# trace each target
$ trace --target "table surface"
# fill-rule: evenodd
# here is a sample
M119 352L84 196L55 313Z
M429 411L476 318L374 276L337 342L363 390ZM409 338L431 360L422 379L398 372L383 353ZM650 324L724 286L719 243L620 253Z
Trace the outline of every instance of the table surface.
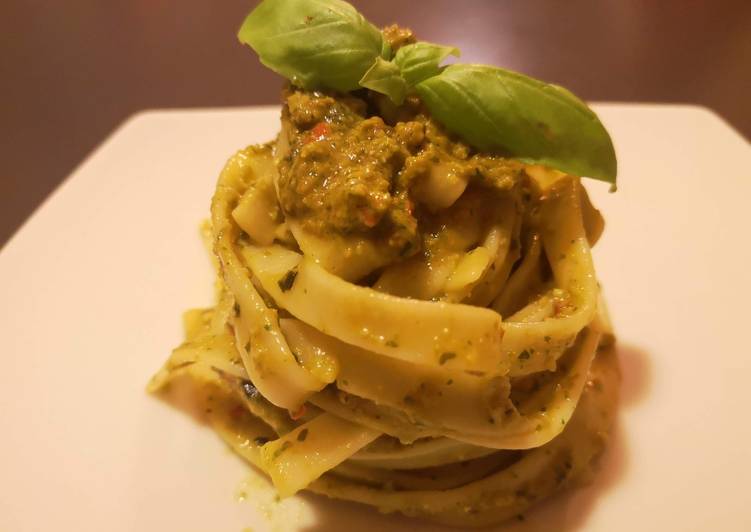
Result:
M240 106L277 102L282 79L261 66L254 54L236 42L235 31L254 2L246 0L224 0L220 2L131 0L126 2L6 0L0 3L0 246L5 242L34 209L106 135L131 114L146 108ZM564 85L587 100L693 103L711 108L749 138L751 133L751 7L749 0L503 0L378 0L352 1L371 21L381 26L397 20L427 40L459 46L464 61L496 64Z

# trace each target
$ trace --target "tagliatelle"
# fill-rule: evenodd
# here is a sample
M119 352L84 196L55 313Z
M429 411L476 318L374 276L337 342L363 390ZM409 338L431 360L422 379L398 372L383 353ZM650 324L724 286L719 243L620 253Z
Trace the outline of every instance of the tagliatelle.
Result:
M472 306L398 298L367 288L348 283L329 273L313 261L281 247L261 248L247 246L241 251L251 270L266 291L281 307L320 330L350 343L382 354L421 364L437 365L442 364L449 368L504 371L504 361L500 359L501 329L501 316L492 311ZM293 281L285 288L283 279L292 277ZM454 355L446 358L446 352Z
M218 181L211 208L211 241L218 273L216 307L185 314L186 339L151 382L150 389L157 392L184 375L218 433L241 456L269 475L282 497L305 489L447 524L479 526L506 520L565 486L584 478L602 447L614 413L618 376L610 327L589 250L602 231L602 222L577 177L489 155L472 155L420 114L389 127L381 118L356 114L357 102L325 94L288 92L282 131L275 144L245 148L229 160ZM439 190L443 180L452 184L450 190ZM390 186L377 179L390 174Z

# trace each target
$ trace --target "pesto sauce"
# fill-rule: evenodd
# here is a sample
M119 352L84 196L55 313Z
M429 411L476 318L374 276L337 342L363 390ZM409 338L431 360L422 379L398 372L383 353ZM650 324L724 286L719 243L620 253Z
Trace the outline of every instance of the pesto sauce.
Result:
M426 212L419 186L437 167L457 179L500 190L510 190L523 172L521 163L493 155L473 154L468 146L450 136L427 115L419 100L412 98L399 108L390 108L374 93L363 97L290 89L285 94L279 150L279 200L285 215L300 220L306 230L324 237L334 234L362 236L375 242L396 262L422 251L424 238L417 220Z

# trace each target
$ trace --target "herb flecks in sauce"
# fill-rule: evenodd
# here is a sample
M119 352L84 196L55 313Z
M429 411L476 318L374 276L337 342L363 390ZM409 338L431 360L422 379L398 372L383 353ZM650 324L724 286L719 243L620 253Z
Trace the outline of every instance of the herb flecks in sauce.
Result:
M298 273L296 269L291 269L281 278L279 279L278 284L279 288L284 292L289 291L292 287L296 278Z
M456 358L456 353L452 352L445 352L443 353L442 353L439 359L439 363L442 365L455 358Z
M456 187L460 193L467 182L498 191L511 191L523 176L523 164L495 155L475 153L469 146L451 136L429 116L416 98L408 98L404 105L396 107L379 94L362 97L289 88L286 94L282 117L283 128L277 146L279 165L279 201L286 216L298 220L306 230L325 238L334 235L357 235L379 243L384 252L395 260L403 260L425 249L425 229L418 227L418 216L449 206L437 203L431 192L442 187Z
M292 446L292 443L288 441L284 441L279 448L275 450L273 454L272 459L275 460L280 456L288 449Z
M266 437L260 436L261 437L256 437L253 441L255 445L260 446L264 445L270 441L270 439Z

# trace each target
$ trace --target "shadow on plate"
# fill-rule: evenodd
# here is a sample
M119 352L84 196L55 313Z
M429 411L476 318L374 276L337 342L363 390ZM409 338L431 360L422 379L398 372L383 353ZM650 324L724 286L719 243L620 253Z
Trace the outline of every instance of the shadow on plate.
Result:
M599 463L598 468L591 484L564 492L533 508L525 515L503 525L474 530L513 532L531 532L555 530L562 532L573 532L584 527L598 499L602 498L628 474L628 439L622 428L621 416L618 415L609 444ZM365 505L330 500L320 496L307 494L302 495L315 511L315 523L302 528L300 532L321 532L344 531L371 532L387 530L394 532L402 531L418 532L458 530L456 528L444 527L396 515L384 515ZM621 371L620 412L635 406L648 395L651 384L651 370L647 353L631 344L620 342L616 347Z

